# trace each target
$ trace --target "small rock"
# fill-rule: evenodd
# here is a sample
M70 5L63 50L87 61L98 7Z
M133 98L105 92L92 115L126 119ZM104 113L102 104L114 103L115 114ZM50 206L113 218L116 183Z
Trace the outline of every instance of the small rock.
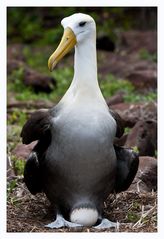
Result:
M123 103L112 105L110 107L111 109L116 111L121 117L124 121L125 123L125 127L133 127L139 120L150 121L148 120L157 121L157 106L156 102L150 102L148 103L137 103L133 104L127 103Z
M150 191L152 190L157 191L157 160L155 158L147 157L140 157L140 163L141 165L139 169L140 169L140 174L139 178L145 183L150 190Z
M22 76L24 84L31 87L37 92L41 91L49 93L50 92L56 87L56 82L54 78L40 73L34 70L27 66L26 66L24 62L12 59L13 60L8 60L7 65L7 70L8 74L10 74L15 70L22 69Z
M105 100L107 101L107 105L109 106L121 103L123 103L124 99L124 97L125 93L121 91L119 92L117 92L114 96L110 97L110 99Z
M142 156L153 156L155 155L155 151L157 148L157 122L155 121L150 120L148 121L143 121L141 120L137 122L128 135L125 145L125 146L130 147L137 147L137 148L139 151L139 155Z
M132 183L132 184L128 190L131 191L147 192L151 192L152 190L157 191L157 159L152 157L145 156L143 157L139 157L139 168L135 178Z
M56 85L56 82L53 77L50 77L33 70L27 67L26 66L24 73L24 83L25 85L33 87L36 92L43 91L48 93L52 91Z
M125 111L129 111L130 108L132 104L128 103L123 103L125 102L116 104L110 106L111 109L115 110L120 113Z
M157 32L155 31L137 31L133 30L135 31L126 31L121 33L120 38L120 48L123 49L127 49L128 51L128 53L130 53L138 51L141 49L146 49L148 52L153 53L157 51Z
M139 59L138 54L134 53L135 54L121 55L120 53L112 52L102 52L98 51L98 69L100 74L104 76L104 80L106 75L112 74L118 78L118 80L125 79L129 80L128 79L128 75L129 76L135 72L141 71L145 72L146 71L153 72L154 75L157 70L157 64L154 62L149 61L145 60Z
M157 88L157 74L156 70L150 69L145 70L145 69L143 70L136 70L130 73L127 77L128 81L129 79L131 83L132 83L136 90L141 92L145 92L145 90L156 90Z
M130 128L134 126L137 121L136 111L135 110L135 114L132 113L131 115L130 111L135 107L136 108L140 106L138 104L122 103L118 103L120 104L115 104L110 106L111 109L117 112L124 121L124 126L126 127L130 127Z

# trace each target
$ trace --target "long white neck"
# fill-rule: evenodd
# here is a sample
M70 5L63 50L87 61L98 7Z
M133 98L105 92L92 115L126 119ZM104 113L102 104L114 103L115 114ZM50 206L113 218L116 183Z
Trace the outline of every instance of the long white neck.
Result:
M87 40L81 44L80 44L75 47L74 68L74 77L72 82L72 86L75 87L75 90L79 90L87 89L91 92L99 89L97 77L97 65L96 48L96 44L95 39L89 39Z
M64 96L62 101L66 101L70 99L74 99L77 101L86 101L86 100L103 102L104 103L105 101L100 90L97 77L97 66L96 45L96 37L94 33L90 38L89 38L82 42L76 45L75 49L74 66L74 75L73 80L68 90Z

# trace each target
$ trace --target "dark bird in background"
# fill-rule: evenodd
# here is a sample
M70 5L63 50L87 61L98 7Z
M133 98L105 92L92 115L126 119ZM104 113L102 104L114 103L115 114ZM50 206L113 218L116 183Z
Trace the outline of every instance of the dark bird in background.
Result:
M96 37L96 26L93 18L85 14L78 13L70 16L63 19L61 23L64 28L64 33L61 41L58 47L48 60L48 66L51 72L57 63L75 46L74 69L74 75L73 80L68 90L58 104L49 110L40 110L32 114L30 119L27 121L22 130L21 135L24 144L28 144L35 140L39 141L31 153L25 166L24 175L24 180L30 192L33 194L44 192L52 204L57 207L56 220L46 226L52 228L86 226L93 226L96 228L110 228L117 224L103 217L103 204L109 194L115 192L117 193L127 189L135 177L138 167L138 155L130 149L126 149L113 144L116 137L121 137L124 131L121 119L118 114L109 109L100 90L97 78Z

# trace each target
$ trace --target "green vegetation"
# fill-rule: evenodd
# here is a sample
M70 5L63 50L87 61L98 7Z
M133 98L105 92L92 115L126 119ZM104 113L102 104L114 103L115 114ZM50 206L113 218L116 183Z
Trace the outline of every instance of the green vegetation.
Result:
M23 175L25 163L27 161L20 159L16 158L18 157L12 156L12 162L14 166L14 170L17 176L18 175Z
M17 123L22 126L27 119L27 114L25 112L21 111L17 108L15 108L8 116L8 124L17 124Z
M133 202L132 207L133 209L138 210L140 211L141 209L141 205L138 201L134 201L136 202Z
M19 200L16 196L12 196L12 194L18 185L18 180L16 179L14 179L12 180L7 183L7 200L8 204L10 202L11 205L15 205L16 206L19 201Z
M117 40L117 33L123 30L135 29L149 29L156 28L156 23L155 18L157 11L155 7L154 8L142 7L143 8L125 7L8 7L7 12L8 16L7 27L7 33L9 42L24 43L34 43L38 45L47 45L56 44L59 40L63 31L62 26L61 28L60 23L61 19L74 13L78 12L82 12L91 15L96 20L97 24L97 29L100 35L106 34L113 40ZM146 17L147 20L145 20L145 15Z
M137 222L140 218L139 212L141 211L141 205L138 201L134 201L131 205L131 206L127 213L127 217L128 221L133 223Z
M127 134L129 133L131 129L128 127L127 126L124 130L124 133Z
M157 53L156 52L154 53L149 53L146 49L142 49L139 51L139 55L140 59L147 60L154 62L157 62Z
M20 200L16 195L12 195L13 192L14 194L14 190L18 187L18 179L14 179L10 181L7 183L7 202L11 204L12 205L17 206Z
M139 153L139 150L137 146L136 146L132 147L132 148L134 152Z
M8 39L13 42L34 43L38 45L54 44L54 43L59 41L63 30L60 24L61 19L65 16L67 16L77 10L74 9L76 8L62 8L58 7L54 8L44 7L8 7L8 26L7 24ZM44 36L43 34L44 31Z
M156 101L157 99L157 92L147 92L147 94L138 93L137 91L129 91L129 93L124 96L124 101L127 102L133 103L142 102L147 102Z
M137 222L140 218L140 216L136 213L132 211L129 211L127 214L127 216L128 222L132 222L133 223Z
M11 126L10 121L8 121L9 125L8 129L7 127L8 132L7 133L8 137L7 138L8 142L12 142L13 146L14 145L18 143L20 139L20 135L21 129L22 127L20 125L14 124L16 125L12 125Z
M100 80L100 87L102 91L105 98L112 96L116 93L116 92L121 90L125 92L125 93L133 91L133 87L131 83L130 82L126 80L118 79L114 76L111 74L109 74L104 80Z
M32 68L36 69L41 72L45 73L46 71L47 75L49 73L47 65L48 60L49 56L48 54L51 54L47 48L45 47L42 49L41 47L37 48L32 46L33 45L28 45L24 46L22 53L28 66L30 66ZM54 48L55 50L55 45Z
M17 185L17 180L16 179L11 181L10 181L7 186L7 193L11 193L13 190Z
M133 103L138 102L146 102L153 101L157 99L157 93L155 92L147 92L147 94L143 94L136 91L133 86L128 80L118 79L113 75L111 74L109 74L104 81L100 81L100 87L105 98L111 97L112 96L119 91L121 91L125 93L124 97L124 101L127 102Z

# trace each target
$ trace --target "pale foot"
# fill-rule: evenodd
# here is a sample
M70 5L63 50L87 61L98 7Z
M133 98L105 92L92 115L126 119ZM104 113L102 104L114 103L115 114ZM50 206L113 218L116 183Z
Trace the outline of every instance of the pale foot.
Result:
M119 227L119 223L112 222L105 218L103 219L101 220L103 221L99 222L101 223L96 226L93 226L93 228L98 229L105 229L114 228L118 228Z
M64 219L62 215L61 214L57 214L56 219L55 221L44 226L52 229L55 228L61 228L65 227L70 228L82 227L82 225L70 222Z

